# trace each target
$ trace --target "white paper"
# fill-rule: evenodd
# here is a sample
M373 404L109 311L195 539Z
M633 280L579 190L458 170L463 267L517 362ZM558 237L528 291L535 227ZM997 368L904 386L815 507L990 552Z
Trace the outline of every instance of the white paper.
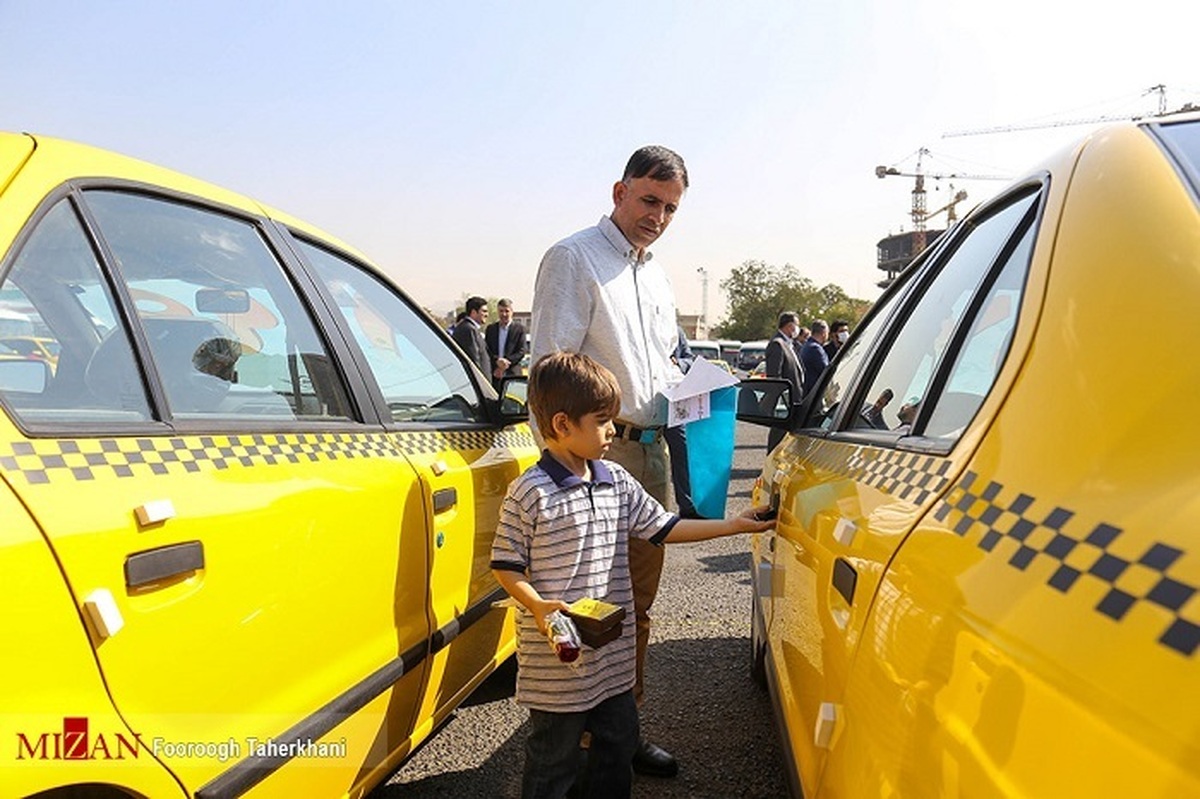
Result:
M710 401L710 393L715 390L740 384L738 379L703 358L697 358L679 383L666 389L663 393L668 401L668 426L673 427L707 418L711 415Z
M710 394L701 394L679 400L669 402L669 411L668 426L673 427L707 418L711 415L709 399Z

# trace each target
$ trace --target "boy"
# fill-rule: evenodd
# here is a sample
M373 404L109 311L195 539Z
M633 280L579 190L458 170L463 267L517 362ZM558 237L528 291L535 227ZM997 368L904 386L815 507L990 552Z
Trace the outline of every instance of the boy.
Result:
M490 559L495 578L526 610L519 615L517 701L531 710L523 782L524 799L563 796L577 777L581 733L591 733L583 795L614 797L631 795L631 763L639 740L637 710L632 691L635 677L635 636L633 598L628 561L629 537L642 537L657 545L665 541L694 541L770 528L774 522L756 520L754 509L729 520L680 519L666 511L618 464L601 460L615 436L613 420L620 407L620 390L612 373L584 354L560 352L544 356L534 365L529 378L529 405L547 445L541 460L509 485ZM620 637L598 649L585 648L571 665L560 662L546 640L546 616L585 596L625 607L626 615Z

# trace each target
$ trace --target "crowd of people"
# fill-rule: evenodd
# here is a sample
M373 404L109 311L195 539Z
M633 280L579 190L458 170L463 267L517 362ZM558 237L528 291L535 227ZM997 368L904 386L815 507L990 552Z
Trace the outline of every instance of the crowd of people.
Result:
M777 331L768 342L765 353L765 376L787 380L792 385L791 396L793 404L798 404L817 384L828 365L849 337L849 323L838 319L830 325L824 319L813 319L808 327L801 326L798 313L783 310L778 317ZM773 451L785 435L781 428L772 428L768 437L768 451Z

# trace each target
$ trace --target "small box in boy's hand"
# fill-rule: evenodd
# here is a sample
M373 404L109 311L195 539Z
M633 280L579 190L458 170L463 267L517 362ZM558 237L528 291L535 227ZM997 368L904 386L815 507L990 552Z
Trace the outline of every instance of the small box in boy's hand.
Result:
M595 650L620 637L626 612L623 607L591 598L582 598L571 604L567 613L575 623L583 643Z

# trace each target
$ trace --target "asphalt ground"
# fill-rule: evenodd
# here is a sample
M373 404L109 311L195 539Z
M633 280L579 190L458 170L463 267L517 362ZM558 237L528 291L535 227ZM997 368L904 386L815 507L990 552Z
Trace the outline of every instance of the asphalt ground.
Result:
M788 792L769 698L749 680L750 618L749 536L741 535L707 542L667 545L664 573L654 608L646 681L646 701L641 714L642 734L671 751L681 764L678 776L670 780L635 776L634 799L785 797ZM519 797L528 714L513 701L515 664L511 662L482 685L446 725L368 799L409 799L413 797ZM765 455L766 429L739 423L727 514L744 511Z

